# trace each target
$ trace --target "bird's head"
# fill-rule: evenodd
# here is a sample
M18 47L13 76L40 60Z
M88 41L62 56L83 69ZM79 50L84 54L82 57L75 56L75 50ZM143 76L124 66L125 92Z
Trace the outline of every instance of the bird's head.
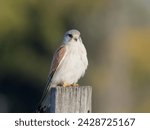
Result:
M80 32L77 30L73 29L68 31L65 33L64 39L64 43L69 43L70 41L77 42L81 42Z

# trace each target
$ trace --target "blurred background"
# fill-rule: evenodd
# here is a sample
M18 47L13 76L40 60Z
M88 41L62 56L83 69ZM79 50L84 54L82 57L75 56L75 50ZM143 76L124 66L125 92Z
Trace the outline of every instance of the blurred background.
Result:
M92 106L93 112L150 112L150 0L77 0L67 0L63 1L59 0L0 0L0 112L35 112L36 106L40 99L45 86L54 50L59 46L63 39L64 33L70 29L78 29L81 33L82 40L87 50L89 62L89 66L84 77L79 81L80 85L91 85L93 88L93 93Z

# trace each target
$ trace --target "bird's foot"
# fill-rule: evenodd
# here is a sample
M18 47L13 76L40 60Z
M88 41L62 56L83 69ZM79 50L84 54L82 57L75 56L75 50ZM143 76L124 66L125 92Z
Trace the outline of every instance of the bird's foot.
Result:
M63 82L62 85L64 87L69 87L73 85L71 84L69 84L65 82Z
M72 84L70 85L74 87L79 87L79 84L74 83Z
M79 85L80 84L72 83L74 84L69 84L65 82L62 83L58 85L60 86L67 87L78 87Z

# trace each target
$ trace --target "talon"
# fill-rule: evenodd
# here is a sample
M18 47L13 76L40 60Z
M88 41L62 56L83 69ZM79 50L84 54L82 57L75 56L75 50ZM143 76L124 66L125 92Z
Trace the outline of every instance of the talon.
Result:
M74 84L69 84L65 82L61 82L63 83L58 84L59 86L68 87L78 87L79 85L80 84L72 83Z
M74 87L79 87L79 84L74 83L72 84L70 85Z
M63 82L62 86L65 87L70 87L72 85L64 82Z

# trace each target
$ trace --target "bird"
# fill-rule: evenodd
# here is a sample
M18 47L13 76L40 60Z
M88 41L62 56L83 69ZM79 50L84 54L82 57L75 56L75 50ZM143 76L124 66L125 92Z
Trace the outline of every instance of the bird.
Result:
M50 70L48 76L48 78L44 92L38 107L37 112L43 112L50 106L46 106L49 104L48 99L49 94L51 87L62 86L62 87L79 86L77 83L80 78L83 77L88 66L87 52L85 47L82 41L80 32L79 31L75 29L71 29L65 33L63 41L59 48L56 50L53 56L53 61L52 59Z

